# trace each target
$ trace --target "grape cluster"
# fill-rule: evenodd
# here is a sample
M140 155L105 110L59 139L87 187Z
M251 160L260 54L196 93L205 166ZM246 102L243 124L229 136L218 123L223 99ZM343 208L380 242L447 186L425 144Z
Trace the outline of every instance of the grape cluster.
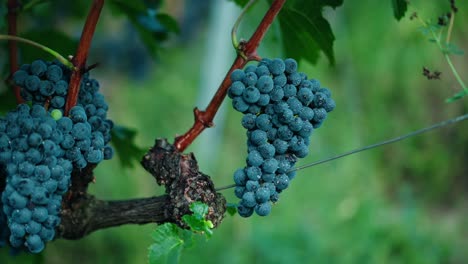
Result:
M78 171L89 165L96 164L105 159L111 159L114 150L108 145L110 138L110 131L113 126L112 121L106 118L108 107L102 94L98 93L99 83L85 74L82 80L77 105L71 109L68 116L63 116L70 78L72 72L60 63L37 60L30 64L23 65L13 76L14 84L21 88L21 94L28 103L18 105L17 109L10 111L4 118L0 118L0 174L6 175L6 183L1 196L2 211L6 215L6 223L1 223L3 218L0 214L0 247L2 243L2 236L9 235L9 244L14 248L26 248L34 254L44 250L45 243L53 239L55 235L55 228L59 225L62 197L68 190L70 184L72 171Z
M0 248L5 246L9 236L9 230L7 227L7 220L5 215L3 212L3 205L0 197ZM2 193L6 184L4 176L5 176L5 166L2 164L0 164L0 193Z
M63 130L55 119L39 103L30 107L25 104L21 104L14 110L9 112L4 119L0 119L0 163L4 164L7 177L6 186L2 194L3 211L8 219L7 223L11 234L9 240L12 247L20 247L25 246L32 252L36 253L43 250L45 242L52 240L55 234L55 228L60 222L59 214L61 206L62 195L67 191L70 183L71 173L73 168L71 162L65 158L65 152L60 146L63 140Z
M113 122L106 118L107 114L108 106L102 94L98 92L99 88L99 83L95 80L90 78L87 72L83 77L80 86L80 90L77 105L70 110L69 116L60 122L65 129L64 141L61 146L67 153L67 158L73 162L74 167L81 169L87 166L88 162L96 164L105 159L110 159L113 154L113 150L108 144L111 138L110 132L113 126ZM32 100L32 104L49 105L49 111L51 112L56 109L63 113L66 99L68 92L68 86L72 72L65 66L57 62L46 62L41 60L37 60L29 64L22 65L18 71L14 73L13 80L16 85L21 87L21 95L27 102Z
M242 126L247 129L247 136L248 154L246 160L247 166L234 172L235 194L241 200L238 206L238 213L245 218L252 215L254 211L261 216L267 216L271 210L271 202L276 203L279 198L279 194L289 186L290 180L294 178L295 172L291 171L298 158L306 157L309 151L310 137L314 129L320 127L326 118L328 113L335 108L335 103L331 96L331 92L326 88L321 87L319 81L313 79L309 80L305 74L297 71L297 62L293 59L264 59L256 65L249 65L243 70L234 70L230 76L232 82L227 94L231 98L234 109L244 114L242 121Z

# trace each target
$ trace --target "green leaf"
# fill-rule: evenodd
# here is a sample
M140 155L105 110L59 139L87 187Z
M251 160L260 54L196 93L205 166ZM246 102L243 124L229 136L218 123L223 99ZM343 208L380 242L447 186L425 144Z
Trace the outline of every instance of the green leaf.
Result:
M239 7L243 8L249 1L250 0L228 0L232 2L233 2L239 6Z
M139 162L144 154L145 150L137 146L135 142L135 138L137 133L136 130L121 126L116 125L112 128L111 133L112 138L111 142L113 145L117 154L118 154L120 162L123 167L133 167L134 164L133 161Z
M464 51L462 50L456 45L452 43L445 44L444 42L442 49L443 53L448 54L459 55L463 55L464 53Z
M0 116L4 115L5 114L9 111L16 108L16 99L12 90L10 89L6 90L0 94Z
M229 215L234 216L237 212L237 205L232 203L228 203L226 208Z
M179 33L180 29L176 20L168 15L162 13L158 13L151 3L146 4L143 0L138 0L126 1L122 0L112 0L110 3L110 9L114 15L122 15L126 16L138 32L141 40L145 45L151 56L156 57L159 47L160 42L165 41L171 32Z
M407 10L407 0L391 0L392 2L392 4L394 16L398 21L402 19L400 18L403 18Z
M78 45L78 40L71 37L63 32L57 30L51 29L39 30L41 29L35 29L21 34L21 37L37 42L57 52L61 55L66 58L70 55L74 54L76 49ZM53 60L56 58L48 53L42 50L32 46L28 45L20 44L21 54L21 58L23 63L30 63L35 60L40 58L46 60Z
M199 219L204 219L206 215L208 212L209 206L201 202L192 202L189 207L195 217Z
M453 96L447 99L446 98L446 103L451 103L460 99L468 95L468 91L464 90L461 91L457 93Z
M172 32L179 33L180 33L180 28L178 23L174 18L167 14L160 13L156 15L157 22L158 21L167 29Z
M335 59L333 49L333 43L335 39L331 28L327 20L323 17L322 12L323 8L327 6L335 8L343 4L343 0L313 0L311 1L301 0L287 2L279 14L279 19L285 55L299 60L302 58L314 64L317 62L320 50L324 53L328 59L331 65L334 65Z
M185 223L189 226L192 231L196 232L200 232L204 233L207 237L212 237L210 236L214 233L211 229L213 228L213 223L209 220L205 220L205 217L208 212L209 207L205 204L200 202L194 202L189 206L190 210L194 213L191 215L184 215L182 218Z
M155 243L151 244L149 248L149 252L148 256L150 264L165 263L169 260L172 262L178 262L180 258L180 253L184 246L184 240L181 239L180 234L180 228L172 223L165 223L165 224L158 226L154 232L152 233L152 237Z

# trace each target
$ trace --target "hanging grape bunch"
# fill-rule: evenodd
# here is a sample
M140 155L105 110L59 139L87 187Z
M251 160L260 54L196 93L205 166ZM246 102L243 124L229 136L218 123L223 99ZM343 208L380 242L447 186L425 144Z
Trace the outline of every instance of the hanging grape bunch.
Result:
M0 206L4 215L0 215L0 239L8 237L10 246L18 249L27 248L30 252L37 253L44 249L45 243L53 239L55 235L55 229L60 223L60 213L62 197L68 190L72 171L79 171L89 165L96 165L104 159L111 159L114 150L108 145L113 122L106 118L108 107L102 94L98 93L99 83L95 80L90 78L87 72L82 79L77 105L70 110L69 116L63 116L68 87L72 71L60 63L37 60L32 63L23 65L13 76L13 83L21 88L21 95L28 103L18 105L16 109L9 112L4 118L0 118L0 173L6 175L6 184L2 193ZM6 242L0 240L0 246Z
M319 82L314 79L308 80L306 75L297 71L297 62L293 59L264 59L256 65L249 65L243 70L235 69L231 75L232 83L227 94L231 98L234 109L244 114L242 121L242 126L247 129L247 137L248 153L246 161L247 167L236 170L234 174L235 194L241 200L238 206L238 214L244 217L250 217L254 211L261 216L267 216L271 210L271 204L278 201L280 193L288 187L295 174L292 170L298 158L304 158L309 151L310 136L315 128L319 128L327 117L327 113L335 109L335 103L331 96L331 92L326 88L321 88Z

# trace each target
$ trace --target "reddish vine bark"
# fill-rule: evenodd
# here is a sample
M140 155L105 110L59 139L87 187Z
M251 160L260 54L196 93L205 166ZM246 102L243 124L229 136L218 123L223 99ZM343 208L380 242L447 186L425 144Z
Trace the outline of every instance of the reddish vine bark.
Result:
M104 0L93 0L90 10L87 17L76 53L72 60L73 64L75 67L71 76L69 87L68 94L65 107L65 115L68 115L70 109L77 103L80 86L81 79L86 69L86 64L90 46L95 30L98 21L101 13L102 8L104 4Z
M213 126L213 120L218 110L226 95L231 82L229 77L232 71L236 69L243 68L247 62L258 59L257 53L257 49L265 34L286 1L287 0L275 0L272 4L259 25L249 40L240 47L239 53L214 96L207 107L205 111L201 111L197 108L194 109L194 125L184 134L175 138L174 146L182 153L201 133L204 129Z
M18 0L8 0L7 4L8 12L8 34L13 36L17 36L17 19L18 11L20 7ZM10 73L12 74L17 71L18 67L18 55L17 42L12 40L8 41L9 53ZM17 104L23 103L24 101L20 94L20 87L14 85L13 89Z

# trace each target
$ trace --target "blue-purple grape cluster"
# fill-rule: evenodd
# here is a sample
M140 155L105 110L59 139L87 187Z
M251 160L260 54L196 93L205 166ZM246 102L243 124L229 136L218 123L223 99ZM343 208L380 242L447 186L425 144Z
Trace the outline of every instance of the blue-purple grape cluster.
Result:
M74 167L81 169L85 167L90 163L96 164L105 159L110 159L113 154L113 150L108 144L111 138L110 132L113 126L113 122L107 118L107 113L108 107L103 95L99 92L99 83L94 79L90 79L88 72L82 77L77 105L71 109L68 118L60 123L67 129L67 135L64 135L64 141L61 147L67 151L67 158L73 162ZM27 101L32 101L32 104L49 105L48 112L52 112L55 108L63 113L68 92L68 86L72 71L59 62L46 62L41 60L37 60L29 64L22 65L18 71L13 74L13 81L17 86L21 87L21 95Z
M9 230L7 227L7 220L5 215L3 212L3 205L0 196L0 248L5 246L8 240L9 236ZM6 182L5 175L5 166L2 164L0 164L0 193L2 193L5 187Z
M53 239L56 227L60 222L59 214L61 206L62 196L68 189L73 168L71 162L65 158L65 151L59 146L63 141L63 134L67 133L58 124L61 119L55 120L41 105L37 104L30 107L26 104L20 104L17 109L9 112L4 119L0 119L0 163L4 165L6 176L6 185L1 197L3 206L3 211L7 218L7 225L10 232L9 243L15 248L26 246L30 252L37 253L43 250L45 243Z
M21 88L21 95L28 103L18 105L17 109L10 111L4 118L0 117L0 173L6 180L0 205L6 219L0 215L0 246L2 246L2 236L8 236L9 245L17 249L25 248L34 253L42 252L46 243L55 237L55 228L59 225L62 197L68 190L70 184L72 171L79 171L89 165L96 164L113 156L113 150L108 144L110 140L110 131L113 126L112 121L106 118L108 107L102 94L98 92L99 84L96 80L90 79L88 73L82 78L77 105L71 109L68 116L63 116L71 73L69 69L57 62L48 62L37 60L30 64L23 65L13 76L13 83Z
M264 59L256 65L249 65L243 70L234 70L230 76L232 82L227 94L231 98L234 109L244 114L241 122L243 127L247 129L247 136L248 154L246 160L247 166L234 172L235 194L241 200L238 206L238 214L244 217L250 217L254 211L261 216L267 216L271 210L271 204L278 201L280 193L288 187L291 180L295 176L295 172L291 171L298 159L307 156L309 151L310 136L314 130L322 125L328 113L335 108L335 103L331 96L331 92L326 88L321 87L319 81L307 78L306 74L297 71L297 62L293 59Z

